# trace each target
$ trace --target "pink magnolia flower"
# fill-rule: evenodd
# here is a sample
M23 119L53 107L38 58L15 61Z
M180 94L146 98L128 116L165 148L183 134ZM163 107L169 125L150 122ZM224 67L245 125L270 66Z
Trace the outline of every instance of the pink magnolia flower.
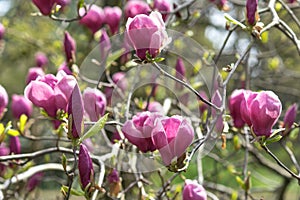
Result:
M257 24L256 23L256 19L258 4L258 0L247 0L246 3L246 15L248 24L253 25Z
M86 88L83 93L83 97L84 107L85 111L89 117L90 120L95 122L99 120L104 114L106 109L106 106L107 104L105 95L99 90L95 88Z
M47 15L51 14L52 9L55 3L55 0L32 0L32 1L35 5L40 11L43 15Z
M26 84L28 84L32 81L37 79L37 77L42 76L46 75L45 74L42 68L38 67L34 67L30 68L27 74L26 80Z
M59 109L66 111L67 109L67 105L69 101L72 91L76 84L76 80L72 75L67 75L61 70L56 77L52 74L48 74L42 77L40 77L36 80L30 82L26 87L24 93L25 93L25 97L29 99L34 105L43 108L48 114L48 115L55 118L56 117L56 113Z
M122 133L123 131L124 135L128 140L128 141L137 146L140 151L145 152L150 151L154 151L158 148L154 145L152 138L151 139L152 131L157 125L158 121L158 119L163 116L157 113L151 113L147 111L136 114L131 120L126 121L126 122L122 128Z
M148 106L148 109L147 110L151 112L157 112L163 114L164 112L163 107L159 102L155 101L151 102L150 102ZM146 104L145 105L146 107Z
M4 28L3 24L0 23L0 39L1 41L4 37L5 31L5 26Z
M48 64L48 60L47 56L43 53L41 52L37 52L35 55L35 59L37 67L43 67Z
M128 18L126 25L126 33L131 44L130 44L135 50L138 57L142 60L146 60L146 53L148 52L151 57L154 58L159 54L161 50L169 41L169 40L162 17L160 13L155 11L148 16L144 14L137 15L133 18Z
M22 114L24 114L28 117L30 117L32 113L32 105L31 101L30 101L22 95L18 95L14 94L13 96L12 94L12 102L11 104L12 114L14 118L19 119Z
M10 150L10 154L20 154L21 150L21 145L20 140L18 136L10 136L10 144L9 146Z
M8 95L4 87L0 85L0 120L3 115L5 110L8 103Z
M272 128L275 124L280 116L282 107L281 102L276 94L271 91L262 91L257 94L257 95L252 101L252 102L249 108L250 112L250 117L252 124L252 128L256 136L264 136L268 137L270 136L272 132Z
M207 195L206 191L203 186L198 183L196 182L198 181L194 181L187 179L185 182L184 188L182 193L183 197L183 200L205 200L207 199Z
M118 31L120 20L122 15L122 11L119 7L115 6L116 7L110 7L108 6L104 8L104 12L106 20L106 22L108 25L110 29L110 32L113 34L117 33Z
M245 124L245 122L242 118L241 113L242 106L246 106L245 101L246 103L246 100L245 93L250 92L243 89L237 89L236 91L235 89L229 98L229 103L228 105L231 116L233 119L234 126L238 128L242 128Z
M296 103L294 103L294 104L290 106L287 110L285 114L284 119L283 127L287 129L290 129L295 121L297 113L297 109L298 107Z
M171 10L171 5L169 1L167 0L154 0L154 4L153 7L156 11L157 10L162 13L162 17L164 21L166 21L168 16L168 12L172 11Z
M147 15L149 14L151 10L149 6L146 2L139 0L130 0L132 1L128 1L125 6L125 17L128 18L132 18L139 14L143 14Z
M163 162L166 166L170 165L174 158L178 158L184 154L188 146L191 144L194 137L194 132L193 128L188 120L180 116L173 116L171 117L167 117L161 118L154 123L154 128L151 135L153 144L156 149L158 149L161 155Z
M80 8L79 12L80 16L84 16L80 19L79 23L85 26L89 29L90 29L93 34L97 32L102 26L105 22L105 16L103 11L102 8L94 4L93 5L89 5L86 7L90 10L88 10L86 15L84 15L86 11L85 8Z
M85 190L85 189L92 180L91 178L94 174L93 164L90 156L88 150L84 144L81 144L80 147L78 161L78 165L79 175L81 183L82 189Z
M75 62L76 45L76 42L75 41L67 31L65 31L64 42L64 47L66 58L67 63L71 62Z

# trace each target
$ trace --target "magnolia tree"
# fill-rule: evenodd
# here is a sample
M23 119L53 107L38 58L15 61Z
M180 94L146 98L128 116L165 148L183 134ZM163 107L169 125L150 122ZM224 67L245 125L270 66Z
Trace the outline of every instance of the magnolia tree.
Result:
M253 69L254 56L250 52L265 48L269 31L277 28L281 36L289 39L299 53L300 43L296 32L300 27L297 11L300 7L297 1L272 0L261 2L257 0L238 1L214 0L207 1L129 0L109 2L109 6L102 2L78 0L32 0L30 7L33 19L51 22L55 21L56 29L62 32L60 40L64 59L53 74L48 68L53 62L48 55L37 50L35 57L35 67L28 69L24 93L8 95L6 89L0 85L0 192L0 199L53 199L58 198L71 199L79 196L89 199L174 199L195 200L218 199L292 199L298 197L288 190L291 184L299 194L299 186L292 183L300 181L300 169L294 144L298 140L297 103L290 105L282 102L274 90L254 87L251 83L258 81ZM211 16L212 23L221 23L226 36L215 50L207 50L193 38L193 30L176 28L182 24L189 24L191 28L202 15ZM223 56L229 52L227 47L241 32L245 38L241 52L234 52L230 60L221 63ZM97 44L87 50L78 47L84 42L69 26L78 27L90 38L90 44ZM10 42L5 36L12 33L4 23L0 27L0 39L3 52ZM290 26L288 21L281 19L282 12L290 17L297 27ZM243 11L238 15L234 13L235 8ZM49 196L51 190L57 190L54 196ZM213 36L212 40L221 41L218 37ZM12 119L8 119L9 112Z

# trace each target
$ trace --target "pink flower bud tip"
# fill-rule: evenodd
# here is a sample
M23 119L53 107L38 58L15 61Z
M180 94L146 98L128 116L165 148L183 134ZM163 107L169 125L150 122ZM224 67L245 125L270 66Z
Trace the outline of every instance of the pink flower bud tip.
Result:
M4 28L3 24L0 23L0 39L1 41L4 37L5 31L5 26Z
M112 34L114 34L118 32L119 25L122 14L122 10L118 7L117 6L113 7L110 7L108 6L104 8L104 12L106 20L106 22L108 25Z
M172 11L171 10L171 5L169 1L167 0L154 0L154 4L153 7L156 11L157 10L162 13L162 17L164 21L166 21L168 16L168 12Z
M31 68L30 68L27 74L26 80L26 84L28 84L32 81L37 79L40 76L44 76L45 74L42 68L38 67L33 67Z
M70 60L71 62L75 62L76 45L76 42L75 41L67 31L65 31L64 43L64 47L66 58L66 60L69 64Z
M39 52L35 54L35 59L37 67L43 67L48 64L48 60L47 56L43 53L41 52Z

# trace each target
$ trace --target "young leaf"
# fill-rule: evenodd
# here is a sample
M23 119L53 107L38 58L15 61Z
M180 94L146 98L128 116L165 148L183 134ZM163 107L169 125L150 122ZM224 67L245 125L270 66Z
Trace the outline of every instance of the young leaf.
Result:
M107 114L100 118L86 133L87 134L85 134L79 139L79 143L80 143L86 139L91 137L96 134L99 133L99 132L104 126L106 122L108 117L108 112Z

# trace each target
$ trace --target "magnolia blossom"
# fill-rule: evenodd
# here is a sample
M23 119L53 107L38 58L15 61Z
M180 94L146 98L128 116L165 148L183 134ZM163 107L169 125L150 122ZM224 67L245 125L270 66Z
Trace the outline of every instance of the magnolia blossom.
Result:
M241 102L240 110L241 116L241 117L248 126L250 127L252 126L252 122L250 118L250 106L254 98L257 96L258 92L249 91L245 91L244 94L244 96L245 100Z
M44 175L44 173L43 172L39 172L35 174L29 178L26 184L26 190L29 192L33 191L39 184L41 181Z
M153 58L157 56L160 52L163 47L169 42L169 39L166 31L164 22L160 13L155 11L148 16L144 14L137 15L133 18L129 18L126 24L126 33L130 41L130 45L134 48L138 57L142 60L146 59L146 55L147 53Z
M48 115L55 118L56 114L59 109L65 111L67 110L67 105L74 87L76 84L76 80L72 75L67 75L61 70L56 77L54 75L50 74L40 77L36 80L30 82L26 87L24 93L25 93L25 97L29 99L34 105L42 108L46 111Z
M207 199L207 195L206 191L203 186L198 183L196 182L198 181L194 181L187 179L185 182L184 188L182 194L183 200L205 200Z
M257 94L257 95L252 101L251 105L250 106L250 117L252 124L252 128L256 136L264 136L268 137L270 136L272 132L272 128L275 124L280 116L282 107L281 102L276 94L271 91L262 91Z
M139 14L143 14L147 15L149 14L151 10L149 6L146 2L138 0L131 0L126 3L124 11L125 13L125 17L128 18L132 18Z
M114 34L118 31L120 20L122 15L122 11L119 7L115 6L116 7L110 7L108 6L104 8L104 12L106 20L106 22L108 25L112 34Z
M40 11L43 15L48 15L51 13L52 9L53 5L54 7L55 0L32 0L32 1L35 5Z
M193 128L188 120L180 116L173 116L171 117L165 117L160 119L156 121L155 126L151 134L153 143L156 149L158 149L162 158L163 162L166 166L170 165L173 160L182 156L185 152L188 146L191 144L194 137L194 132Z
M157 113L151 113L147 111L146 112L138 113L137 115L133 116L132 120L130 120L126 121L126 122L122 128L122 132L123 132L125 137L133 144L137 146L140 151L144 152L151 151L155 151L157 148L154 143L152 137L151 139L152 134L152 130L157 126L158 120L163 116Z
M21 152L21 145L20 140L18 136L10 136L10 141L9 139L10 143L9 144L10 154L20 154Z
M28 117L30 117L32 113L32 105L31 101L30 101L22 95L18 95L14 94L13 96L12 94L12 100L11 107L12 113L14 118L19 119L22 114L24 114Z
M4 156L9 155L10 150L5 145L5 143L1 143L0 146L0 156ZM0 174L1 178L5 173L6 169L7 168L5 164L0 163Z
M79 12L80 16L84 16L80 19L79 23L85 26L89 29L90 29L93 34L97 32L102 26L105 22L105 16L103 11L102 8L94 4L92 5L87 5L88 10L87 10L84 8L80 8ZM83 14L87 13L86 14L86 15Z
M0 120L3 115L5 110L8 103L8 95L5 89L5 88L0 85Z
M88 150L84 144L81 144L80 147L78 159L78 165L79 175L81 184L83 191L88 185L88 184L92 182L92 178L94 174L93 164L90 156Z

